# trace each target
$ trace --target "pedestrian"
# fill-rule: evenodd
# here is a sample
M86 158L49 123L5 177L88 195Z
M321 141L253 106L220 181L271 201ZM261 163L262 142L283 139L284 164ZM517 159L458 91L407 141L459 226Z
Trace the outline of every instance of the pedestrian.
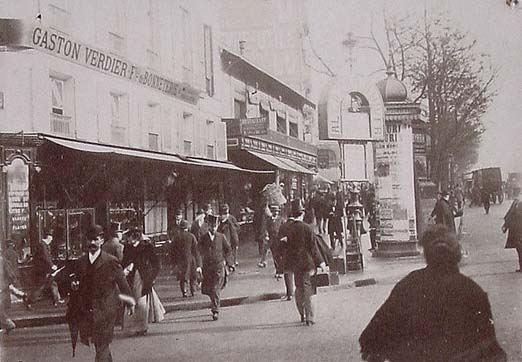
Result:
M199 240L202 235L208 232L208 226L205 222L206 212L202 209L198 209L194 220L191 226L190 231L196 238L196 240Z
M504 223L502 227L503 234L508 230L508 237L506 243L505 248L515 248L517 252L518 256L519 267L515 272L522 272L522 206L519 200L520 188L516 186L513 190L513 195L514 199L509 209L504 218Z
M131 288L132 294L136 302L136 306L135 313L125 323L125 328L139 336L146 335L148 328L149 316L149 312L151 305L155 298L153 294L153 284L159 272L159 260L155 252L153 244L144 237L140 228L133 228L129 233L129 240L124 249L122 265L124 269L124 273Z
M271 209L266 202L263 209L262 214L263 219L260 225L260 234L256 237L258 245L258 252L260 256L260 260L257 265L260 268L265 268L267 265L266 260L269 248L269 238L268 223L272 215Z
M368 217L370 236L370 240L371 246L370 251L375 251L377 248L376 238L377 234L377 230L379 226L379 221L377 215L377 211L375 205L372 205L369 209L368 213Z
M31 308L31 305L41 299L44 294L48 292L51 296L52 302L55 307L59 304L63 304L64 300L60 298L58 286L52 275L58 268L53 262L50 251L53 240L52 232L46 229L43 233L43 239L36 246L33 257L34 263L34 276L38 287L33 291L29 293L26 306L27 308Z
M180 224L181 232L177 234L177 238L172 241L171 258L173 265L177 266L179 284L183 298L187 297L186 283L189 283L190 295L192 298L194 295L197 282L196 270L198 263L199 256L196 237L188 231L188 223L186 220L182 220Z
M412 272L398 282L387 299L375 314L359 338L363 360L372 361L426 361L506 361L506 355L497 342L489 300L483 289L469 278L460 273L458 266L461 257L459 245L455 234L442 225L433 225L423 234L421 241L427 266Z
M9 334L12 330L16 328L16 324L13 321L8 315L8 311L10 307L11 301L11 297L10 286L14 283L15 279L15 275L12 269L7 261L5 257L3 252L0 256L0 327L4 330L6 334Z
M220 219L219 226L217 231L224 234L232 249L232 255L234 266L238 266L239 264L237 257L239 242L238 232L240 227L235 217L229 213L229 207L227 203L220 205Z
M454 208L450 205L449 198L449 191L444 190L439 193L439 197L430 216L435 219L435 223L443 225L447 227L451 232L456 233L456 230L454 218Z
M105 252L101 248L103 241L103 228L99 225L94 225L87 230L87 253L83 255L74 263L69 272L59 274L68 276L72 275L73 279L69 281L71 290L66 315L73 341L73 357L78 330L81 342L88 346L93 343L96 351L95 362L113 361L110 349L110 344L113 338L115 322L120 310L121 300L129 307L129 313L133 314L135 302L131 296L131 290L125 278L121 265L115 257Z
M117 258L120 263L122 262L124 245L121 242L123 235L123 230L120 229L119 223L112 223L109 229L108 234L106 240L102 246L102 250L111 255Z
M198 249L201 259L198 263L197 272L203 277L201 290L202 294L209 296L211 304L212 319L218 321L221 291L226 286L227 271L226 266L231 271L235 270L231 256L231 247L224 234L218 232L218 218L213 215L207 215L207 222L210 230L200 238L198 245Z
M332 193L331 200L332 204L329 212L328 221L328 232L330 240L331 248L333 250L335 250L338 241L341 248L343 247L343 239L344 233L342 220L345 215L344 204L344 198L341 190L340 189L333 195Z
M169 240L171 241L177 238L177 234L181 232L180 225L180 224L183 219L183 213L181 209L176 209L175 214L174 224L169 233Z
M490 193L485 189L487 188L482 188L480 193L481 201L485 211L485 214L489 214L489 212L491 201L491 197Z
M271 239L270 244L276 270L276 276L279 280L281 274L283 275L286 293L282 298L282 300L291 301L294 295L294 274L285 264L287 236L288 227L296 220L290 215L285 222L278 211L276 218L271 220L269 227L269 233Z
M453 192L455 200L456 201L458 210L460 210L462 209L465 202L464 195L464 193L460 184L456 184L456 185Z
M311 226L303 222L305 209L300 199L296 199L291 202L290 216L294 219L286 225L282 234L287 239L284 245L285 259L285 267L294 273L295 294L296 305L302 321L308 326L315 324L314 315L314 310L311 299L313 291L311 281L311 275L316 271L316 267L320 267L323 271L326 266L315 241L315 235Z

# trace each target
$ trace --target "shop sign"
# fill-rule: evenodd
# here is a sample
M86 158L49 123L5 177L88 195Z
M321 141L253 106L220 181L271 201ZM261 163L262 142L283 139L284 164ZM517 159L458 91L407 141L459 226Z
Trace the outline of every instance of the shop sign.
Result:
M222 121L226 122L227 134L227 138L232 138L240 136L266 135L268 132L268 119L265 117L254 117L252 118L240 118L242 119L232 118L222 119Z
M15 19L0 19L0 34L5 34L0 40L0 46L11 46L36 49L49 54L103 73L109 74L143 85L192 104L197 104L200 91L188 84L174 81L152 71L113 54L80 42L69 36L38 24L31 24Z
M29 224L29 169L27 164L20 158L15 158L10 165L7 166L7 181L8 215L8 222L10 230L10 235L15 234L19 234L24 237L26 236Z

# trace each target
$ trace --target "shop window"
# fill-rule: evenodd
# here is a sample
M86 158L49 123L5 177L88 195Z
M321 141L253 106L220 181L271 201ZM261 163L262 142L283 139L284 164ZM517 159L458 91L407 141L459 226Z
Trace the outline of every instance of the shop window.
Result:
M242 101L235 99L234 100L234 118L238 119L245 118L246 118L246 103Z
M279 116L277 116L277 132L279 132L285 134L287 133L286 124L286 120L283 118Z
M191 156L192 154L192 142L187 140L185 140L183 141L184 149L184 154L188 156Z
M210 159L215 159L215 150L213 145L207 145L207 158Z
M207 96L208 95L212 97L214 94L214 81L213 58L212 30L209 25L204 25L204 52L205 74L205 80Z
M162 234L167 233L167 203L164 201L155 201L149 200L144 202L145 210L145 234Z
M298 130L298 125L297 123L289 122L289 135L292 137L297 138L299 137Z

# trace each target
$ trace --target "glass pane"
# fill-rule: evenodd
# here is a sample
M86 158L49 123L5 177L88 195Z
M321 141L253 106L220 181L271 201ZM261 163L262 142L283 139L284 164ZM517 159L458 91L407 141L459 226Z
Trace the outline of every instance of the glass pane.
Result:
M66 233L66 211L62 209L45 209L37 211L38 221L38 230L39 240L42 240L45 232L50 232L53 238L50 248L52 257L53 259L66 260L67 258Z
M95 221L94 209L73 209L67 210L69 243L68 248L68 259L74 259L80 257L83 252L83 247L86 241L86 233L89 227L93 225Z

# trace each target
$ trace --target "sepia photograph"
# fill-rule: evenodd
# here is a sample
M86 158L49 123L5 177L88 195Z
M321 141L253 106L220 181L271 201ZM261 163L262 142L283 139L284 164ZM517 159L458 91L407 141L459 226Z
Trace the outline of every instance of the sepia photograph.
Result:
M522 362L522 141L522 49L522 4L517 0L0 0L0 362L211 361Z

